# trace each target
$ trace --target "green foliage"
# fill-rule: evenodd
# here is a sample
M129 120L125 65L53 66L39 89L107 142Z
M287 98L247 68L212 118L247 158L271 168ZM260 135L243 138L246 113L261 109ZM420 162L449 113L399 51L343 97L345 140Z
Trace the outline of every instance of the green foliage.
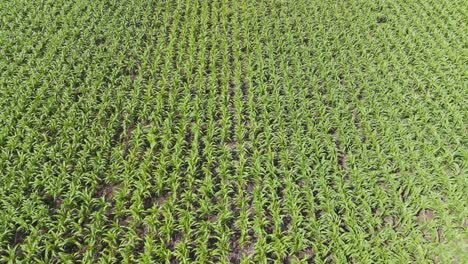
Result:
M0 262L11 263L326 263L446 263L467 261L468 243L468 203L467 54L467 1L369 1L360 0L342 1L223 0L203 1L87 1L14 1L0 1Z

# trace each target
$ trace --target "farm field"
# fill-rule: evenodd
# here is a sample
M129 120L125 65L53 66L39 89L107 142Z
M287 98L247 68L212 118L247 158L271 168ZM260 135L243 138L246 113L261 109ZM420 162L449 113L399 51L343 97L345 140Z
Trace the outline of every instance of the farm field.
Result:
M127 1L48 1L0 1L0 263L468 263L468 25L468 2L464 0L330 1L297 0Z

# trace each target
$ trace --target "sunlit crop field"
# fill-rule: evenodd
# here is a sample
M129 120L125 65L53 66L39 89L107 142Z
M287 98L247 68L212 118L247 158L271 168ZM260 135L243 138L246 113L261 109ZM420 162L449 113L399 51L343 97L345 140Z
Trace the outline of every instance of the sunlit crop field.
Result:
M465 263L468 259L468 4L465 0L329 1L298 0L124 1L50 1L14 0L0 2L0 263L400 263Z

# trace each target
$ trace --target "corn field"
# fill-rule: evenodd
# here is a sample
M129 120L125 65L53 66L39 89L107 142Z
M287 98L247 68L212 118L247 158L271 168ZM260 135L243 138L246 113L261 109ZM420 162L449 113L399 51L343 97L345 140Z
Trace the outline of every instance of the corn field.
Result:
M347 0L259 0L89 1L13 0L0 2L0 263L466 263L468 259L468 3L463 0L397 0L393 1Z

